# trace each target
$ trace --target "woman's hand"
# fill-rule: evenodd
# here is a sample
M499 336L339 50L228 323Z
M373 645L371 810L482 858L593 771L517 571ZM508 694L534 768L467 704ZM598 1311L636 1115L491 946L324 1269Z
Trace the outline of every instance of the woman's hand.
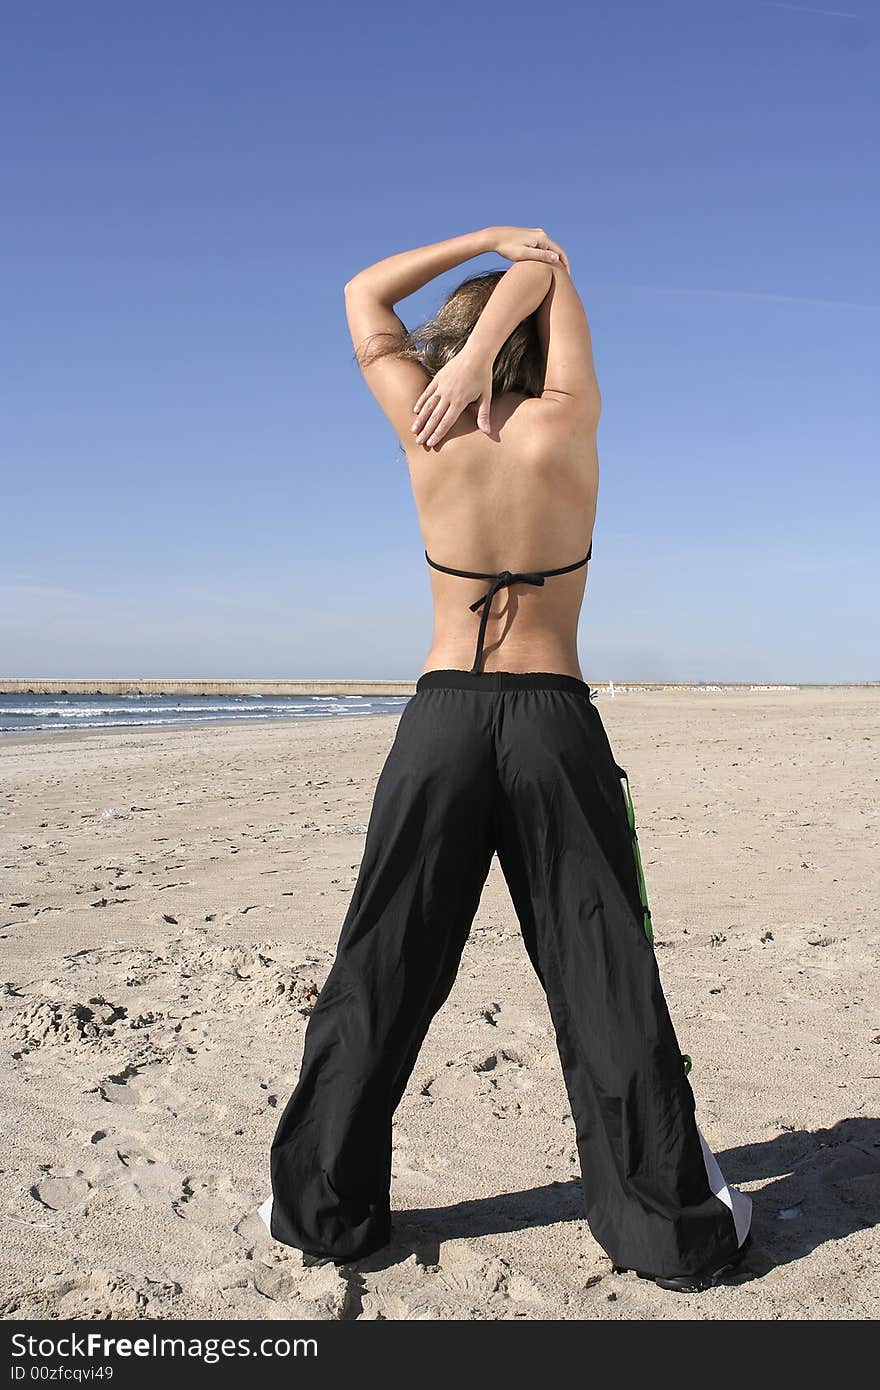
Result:
M569 274L571 273L568 258L563 248L548 235L542 228L523 228L512 226L500 226L492 229L494 248L498 254L511 261L535 259L554 264L561 264Z
M417 400L413 408L416 414L412 429L418 443L430 447L439 443L453 426L466 408L475 401L479 402L477 426L486 433L491 432L490 413L492 393L492 362L469 350L467 344L456 356L439 370Z

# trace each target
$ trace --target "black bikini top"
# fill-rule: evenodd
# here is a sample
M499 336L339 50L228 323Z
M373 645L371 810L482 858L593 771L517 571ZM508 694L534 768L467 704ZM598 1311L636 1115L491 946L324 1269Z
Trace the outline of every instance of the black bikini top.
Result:
M545 579L573 571L587 564L592 555L592 540L587 555L572 564L554 569L526 572L512 572L505 570L498 572L475 572L452 568L433 561L425 550L425 557L429 565L442 572L460 577L490 579L492 583L484 595L469 606L471 611L475 612L482 607L482 611L474 662L470 674L477 674L481 669L486 628L494 597L500 589L516 583L543 586Z

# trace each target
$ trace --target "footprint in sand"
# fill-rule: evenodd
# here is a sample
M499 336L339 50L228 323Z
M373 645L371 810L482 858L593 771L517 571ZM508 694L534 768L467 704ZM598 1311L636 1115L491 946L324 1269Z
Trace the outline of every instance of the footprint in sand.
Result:
M526 1052L506 1045L487 1053L480 1054L474 1053L469 1055L468 1060L473 1070L487 1085L489 1089L502 1092L508 1092L512 1090L531 1090L535 1084L535 1080L530 1071L531 1060Z
M96 1153L101 1159L112 1163L118 1161L127 1167L163 1163L168 1161L163 1153L150 1147L146 1142L146 1137L142 1132L118 1131L111 1131L100 1129L92 1134L89 1141Z
M150 1107L158 1094L158 1088L151 1080L152 1067L141 1068L134 1064L126 1064L122 1070L106 1078L98 1087L98 1092L104 1101L112 1104L140 1109Z
M235 1214L249 1206L249 1198L237 1193L227 1175L211 1171L192 1175L169 1162L165 1154L147 1143L142 1132L100 1129L92 1134L90 1142L94 1150L96 1161L89 1173L86 1189L94 1187L112 1191L114 1200L125 1205L148 1205L169 1207L178 1216L205 1226L220 1225L228 1227ZM57 1203L64 1195L58 1178L44 1180L50 1198ZM46 1205L50 1204L43 1192L39 1195Z
M254 1290L271 1304L277 1304L287 1317L326 1320L345 1320L356 1287L332 1265L315 1268L303 1268L297 1256L291 1251L277 1253L273 1250L264 1253L254 1262L251 1277Z
M78 1270L45 1276L21 1287L0 1305L0 1318L47 1318L83 1320L165 1318L174 1317L174 1303L181 1292L181 1286L173 1281L154 1281L147 1278L141 1279L126 1272L100 1268L87 1271Z
M92 1133L88 1142L80 1147L88 1159L71 1172L59 1171L43 1164L44 1174L30 1189L31 1198L51 1210L61 1212L76 1207L88 1212L92 1202L85 1200L109 1189L116 1189L118 1194L129 1194L144 1202L168 1204L183 1191L183 1174L170 1167L162 1154L148 1147L141 1133L110 1132L102 1129Z
M71 1175L57 1175L50 1173L30 1188L30 1195L45 1207L55 1211L63 1211L75 1206L83 1200L92 1189L92 1184L81 1171Z
M522 1090L531 1090L536 1084L528 1054L507 1046L488 1052L473 1052L462 1058L448 1060L443 1068L417 1082L420 1093L431 1100L446 1099L459 1100L466 1095L501 1093Z
M445 1176L451 1165L451 1160L439 1154L422 1154L416 1151L402 1150L398 1144L395 1149L392 1161L392 1179L427 1187L434 1185L437 1180Z
M469 1242L445 1243L429 1267L415 1255L399 1264L381 1287L365 1291L362 1301L362 1317L372 1319L417 1320L443 1320L461 1317L463 1306L480 1309L483 1316L500 1319L547 1317L547 1300L538 1285L526 1275L515 1273L508 1262L498 1256L480 1256Z
M116 1199L124 1204L164 1207L171 1206L176 1209L176 1203L184 1199L186 1189L184 1175L170 1165L158 1163L142 1164L138 1162L132 1162L126 1166L125 1174L119 1174L113 1182Z
M273 1240L251 1200L246 1213L232 1229L245 1245L244 1258L212 1271L207 1277L212 1287L251 1288L272 1305L271 1311L260 1316L341 1320L350 1317L355 1290L342 1272L332 1265L313 1267L303 1266L300 1252Z
M205 1101L203 1094L198 1090L190 1091L173 1084L164 1073L166 1069L163 1063L157 1062L141 1067L130 1063L122 1071L105 1079L97 1088L103 1100L111 1104L151 1114L166 1111L175 1118L184 1118L196 1125L222 1119L227 1113L227 1107Z
M208 1172L186 1176L183 1181L183 1192L176 1202L174 1208L178 1216L206 1225L229 1226L231 1214L250 1205L248 1198L237 1192L228 1176L218 1172Z
M112 1188L116 1198L126 1204L162 1206L172 1205L184 1195L185 1174L167 1162L163 1154L147 1145L144 1134L117 1131L111 1132L99 1130L92 1135L91 1142L103 1167L100 1177L95 1179L95 1185Z

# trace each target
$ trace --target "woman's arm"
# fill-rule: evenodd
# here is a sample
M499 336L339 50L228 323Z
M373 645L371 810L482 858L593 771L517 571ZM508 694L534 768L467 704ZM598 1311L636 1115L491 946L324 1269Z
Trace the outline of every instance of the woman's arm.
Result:
M345 285L345 311L356 354L375 337L404 338L407 330L394 309L395 302L415 292L431 279L472 256L493 250L510 261L534 260L567 265L565 254L541 228L493 227L394 255L359 272ZM413 418L412 403L429 381L429 372L417 361L397 359L391 354L361 365L365 380L406 446L413 443L410 427Z
M491 428L490 413L493 365L500 348L518 325L542 305L554 280L551 266L534 261L517 261L502 277L490 297L464 347L450 362L440 369L415 403L416 418L411 428L417 442L429 447L439 443L470 403L479 400L477 426L489 434Z
M562 266L549 269L552 285L536 316L536 325L546 363L542 399L555 401L570 417L597 423L601 410L601 396L596 376L590 331L584 306L568 272Z
M391 306L419 290L435 277L473 257L495 249L491 229L487 228L395 254L364 269L347 282L345 287L346 295L355 292L368 295L384 305Z
M389 307L419 290L435 277L477 255L494 251L510 260L531 259L555 263L565 259L562 249L539 228L534 229L499 226L472 232L390 256L364 269L349 280L345 286L346 294L357 292Z
M500 349L514 329L542 304L552 283L553 272L550 266L537 262L519 261L505 272L489 299L469 337L465 349L474 356L487 361L492 365Z

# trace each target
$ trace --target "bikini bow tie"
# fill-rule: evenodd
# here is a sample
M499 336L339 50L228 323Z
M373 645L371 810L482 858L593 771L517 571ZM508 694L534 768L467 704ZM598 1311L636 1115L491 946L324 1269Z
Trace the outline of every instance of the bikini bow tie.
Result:
M469 605L471 611L476 611L487 602L491 605L491 601L499 590L514 583L524 583L536 586L543 586L545 582L545 576L538 572L512 572L505 570L498 573L487 592L480 599Z

